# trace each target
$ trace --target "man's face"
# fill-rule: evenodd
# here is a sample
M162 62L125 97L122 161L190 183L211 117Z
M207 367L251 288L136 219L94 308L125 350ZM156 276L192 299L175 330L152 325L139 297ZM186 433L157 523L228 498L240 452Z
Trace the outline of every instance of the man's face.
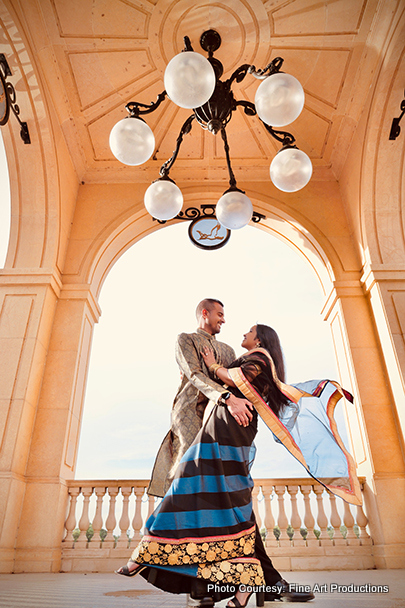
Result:
M224 312L223 308L219 303L214 303L213 308L209 311L205 309L205 315L203 314L205 322L205 330L212 335L214 335L220 332L222 324L225 323Z

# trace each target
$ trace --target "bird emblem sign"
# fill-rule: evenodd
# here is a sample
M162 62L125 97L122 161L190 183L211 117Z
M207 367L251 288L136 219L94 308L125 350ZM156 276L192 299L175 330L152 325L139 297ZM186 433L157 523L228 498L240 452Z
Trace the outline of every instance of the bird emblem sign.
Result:
M207 250L212 250L221 248L227 243L232 232L221 225L215 216L211 216L209 217L201 217L195 220L190 224L188 232L190 239L195 246Z

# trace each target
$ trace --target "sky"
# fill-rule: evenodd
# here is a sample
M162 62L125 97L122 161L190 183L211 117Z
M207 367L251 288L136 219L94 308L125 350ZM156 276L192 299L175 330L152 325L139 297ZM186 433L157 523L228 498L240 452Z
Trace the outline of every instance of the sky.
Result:
M308 264L284 242L254 226L233 231L229 241L221 250L205 251L194 246L188 238L188 220L178 224L165 226L134 245L119 259L108 275L100 294L101 318L95 327L84 404L76 474L77 479L148 479L160 444L170 425L170 412L180 379L174 356L174 347L177 335L182 332L192 332L196 330L195 307L204 297L214 297L224 302L226 322L217 338L231 345L238 355L243 352L240 345L244 333L257 323L269 324L278 332L284 352L288 383L318 378L338 379L330 329L320 316L323 297L318 281ZM252 473L255 478L306 476L304 468L281 446L276 444L267 428L261 424L256 440L257 454ZM4 265L9 235L10 207L8 180L3 144L0 136L0 268ZM343 414L338 412L339 423L344 436Z

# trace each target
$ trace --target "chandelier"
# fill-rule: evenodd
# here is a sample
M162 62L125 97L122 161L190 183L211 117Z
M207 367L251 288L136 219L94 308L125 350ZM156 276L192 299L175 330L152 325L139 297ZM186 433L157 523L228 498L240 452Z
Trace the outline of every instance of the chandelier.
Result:
M257 115L270 135L283 145L270 164L270 179L276 187L285 192L296 192L308 183L312 174L312 165L309 157L296 147L294 135L278 129L294 121L301 113L304 103L304 90L296 78L280 71L284 60L280 57L276 58L263 69L256 70L254 65L245 64L236 69L228 80L222 82L223 66L213 54L221 46L221 36L212 28L201 35L200 45L208 54L207 58L193 50L189 37L184 37L185 48L168 63L164 76L165 89L157 98L156 102L149 104L131 101L126 106L129 116L119 121L112 129L109 142L113 154L122 163L132 166L143 165L152 155L155 148L155 139L152 131L141 116L155 111L167 96L177 105L193 111L181 127L173 154L160 168L160 177L149 186L145 193L144 203L147 210L156 220L168 220L176 217L183 207L183 197L179 188L169 176L170 171L177 158L184 136L189 133L195 120L204 129L214 134L221 133L229 176L229 187L216 203L216 217L223 226L230 230L242 228L250 222L253 212L252 203L243 191L239 189L232 168L226 128L238 106L242 107L247 116ZM241 83L248 73L262 81L256 91L255 103L235 99L232 90L232 83Z

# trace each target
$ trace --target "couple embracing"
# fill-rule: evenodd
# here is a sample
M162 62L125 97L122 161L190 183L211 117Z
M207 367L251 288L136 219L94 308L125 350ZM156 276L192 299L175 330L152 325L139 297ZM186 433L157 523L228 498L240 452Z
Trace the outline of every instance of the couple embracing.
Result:
M225 321L223 304L218 300L205 298L197 307L196 313L199 326L194 334L180 334L176 346L176 359L181 370L182 380L173 405L171 427L158 452L148 494L165 497L146 523L146 533L127 563L116 572L128 576L140 574L155 586L172 593L188 593L200 601L200 606L213 606L215 602L232 595L227 608L244 608L252 592L256 592L256 604L261 607L265 601L278 600L304 602L314 598L313 594L294 591L274 567L264 548L252 507L253 481L250 474L255 452L254 442L259 415L273 434L308 471L329 490L352 504L361 504L361 495L353 460L338 434L333 418L334 407L341 396L353 400L335 381L312 381L293 386L285 383L283 357L279 339L275 331L266 325L256 324L243 336L242 346L247 352L237 359L233 349L215 339ZM203 415L209 400L215 405L203 425ZM269 473L274 476L275 463L269 463Z

